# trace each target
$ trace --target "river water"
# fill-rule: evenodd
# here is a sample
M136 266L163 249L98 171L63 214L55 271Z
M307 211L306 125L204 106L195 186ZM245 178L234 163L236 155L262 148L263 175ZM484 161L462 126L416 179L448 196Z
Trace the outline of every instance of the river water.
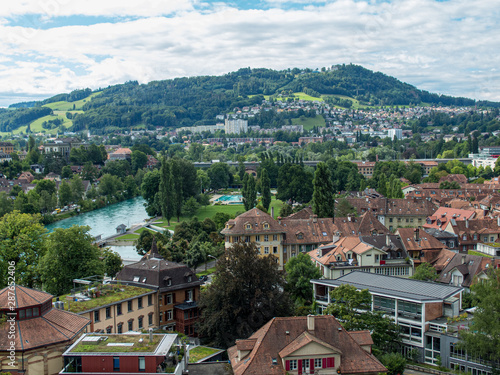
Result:
M144 206L145 201L141 196L134 198L99 209L85 213L47 225L46 228L50 231L56 228L69 228L74 225L90 227L89 233L94 236L100 235L104 238L111 235L116 234L116 227L124 223L128 228L135 224L141 223L145 220L149 218ZM125 263L135 260L139 260L140 256L135 251L135 246L111 246L112 250L117 251L121 256Z

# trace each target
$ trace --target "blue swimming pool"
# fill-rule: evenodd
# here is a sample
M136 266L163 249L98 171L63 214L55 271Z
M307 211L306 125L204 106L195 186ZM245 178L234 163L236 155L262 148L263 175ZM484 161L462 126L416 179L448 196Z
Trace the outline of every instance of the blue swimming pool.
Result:
M226 204L241 204L242 202L242 195L223 195L215 200L215 202L218 202Z

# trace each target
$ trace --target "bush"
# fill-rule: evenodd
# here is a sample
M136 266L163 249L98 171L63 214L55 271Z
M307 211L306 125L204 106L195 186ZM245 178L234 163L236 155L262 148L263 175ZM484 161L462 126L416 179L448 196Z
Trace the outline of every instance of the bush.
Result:
M401 354L397 353L388 353L383 355L379 358L382 363L388 370L387 375L392 375L403 374L406 364L406 360Z

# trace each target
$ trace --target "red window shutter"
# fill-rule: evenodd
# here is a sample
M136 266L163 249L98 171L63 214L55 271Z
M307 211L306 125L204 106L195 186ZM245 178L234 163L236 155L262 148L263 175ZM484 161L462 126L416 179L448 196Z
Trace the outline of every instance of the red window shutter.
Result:
M313 374L314 374L314 359L310 359L310 373Z
M298 374L301 375L302 373L302 360L298 360Z
M334 357L330 357L329 359L328 357L328 367L331 368L335 367L335 359Z
M327 368L327 360L328 359L324 358L322 360L322 366L323 368Z
M286 360L286 371L289 371L290 369L290 361L288 360Z

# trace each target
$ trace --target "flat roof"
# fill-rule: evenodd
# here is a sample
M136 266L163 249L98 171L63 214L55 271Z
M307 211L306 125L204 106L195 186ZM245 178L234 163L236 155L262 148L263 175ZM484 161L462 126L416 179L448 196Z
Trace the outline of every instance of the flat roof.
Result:
M72 355L77 353L83 355L111 355L115 354L126 355L167 355L178 334L153 334L153 339L150 343L148 334L131 333L121 334L112 334L92 333L82 335L63 355Z
M383 275L358 271L354 271L336 279L312 280L310 281L315 284L337 286L344 284L350 284L361 290L368 289L370 293L396 297L397 298L425 302L434 301L438 300L443 301L447 298L455 295L463 290L463 288L437 283Z

